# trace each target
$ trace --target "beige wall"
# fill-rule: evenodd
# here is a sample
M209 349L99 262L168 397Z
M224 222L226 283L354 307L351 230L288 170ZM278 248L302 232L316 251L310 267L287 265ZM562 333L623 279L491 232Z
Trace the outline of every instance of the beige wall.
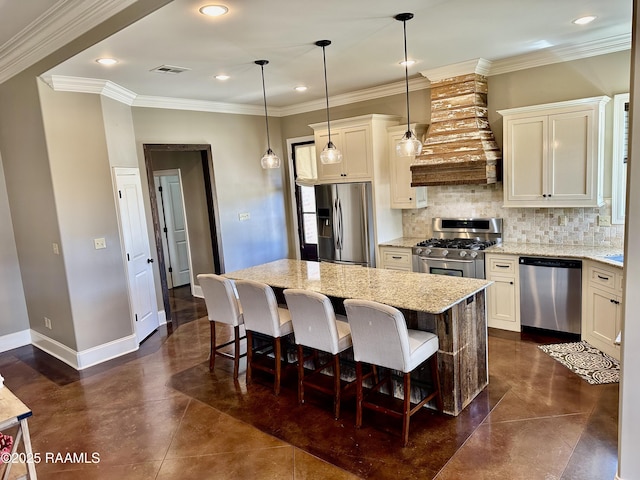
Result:
M231 271L286 257L288 253L287 233L288 227L284 208L283 169L263 170L260 165L260 160L267 148L264 118L259 116L222 114L149 108L132 108L138 153L141 171L144 165L143 144L210 144L212 150L214 183L220 220L219 228L222 238L222 251L225 271ZM283 159L280 121L272 118L270 124L273 150ZM239 222L238 213L250 213L249 221ZM147 215L150 222L150 206L147 204Z
M192 277L197 285L197 275L201 273L214 273L214 264L208 213L205 193L202 163L200 152L171 152L153 151L152 156L153 171L177 169L181 171L182 186L189 244L192 273Z
M8 201L4 172L2 166L2 159L0 155L0 225L3 225L0 229L0 336L22 331L29 328L28 317L15 240L14 233Z
M78 352L133 334L128 295L128 290L116 210L116 203L108 153L101 99L98 95L56 92L41 82L40 93L50 169L59 227L63 262L67 275L72 314L71 322L75 331ZM94 249L94 238L106 238L107 249ZM55 331L56 321L52 318Z

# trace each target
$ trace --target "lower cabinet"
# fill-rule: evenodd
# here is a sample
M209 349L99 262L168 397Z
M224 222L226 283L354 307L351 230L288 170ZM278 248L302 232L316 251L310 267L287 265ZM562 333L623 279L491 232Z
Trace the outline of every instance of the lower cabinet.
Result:
M620 356L620 346L615 344L615 340L621 329L622 307L622 268L610 267L594 262L583 262L583 294L582 317L582 339L603 352L619 360Z
M383 246L379 246L378 268L407 271L412 271L412 249L410 248L397 247Z
M520 332L520 310L518 276L518 257L510 255L485 254L485 267L486 279L494 282L487 290L488 327Z

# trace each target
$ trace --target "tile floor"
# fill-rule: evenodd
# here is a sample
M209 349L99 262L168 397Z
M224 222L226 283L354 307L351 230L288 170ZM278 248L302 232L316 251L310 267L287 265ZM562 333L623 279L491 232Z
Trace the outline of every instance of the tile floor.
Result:
M34 410L30 423L34 452L99 454L100 463L41 463L36 467L40 479L304 479L401 478L448 480L457 479L590 480L613 479L616 472L618 384L591 386L536 348L554 339L491 330L489 341L490 384L457 419L426 410L412 417L409 447L399 448L399 424L365 413L363 429L355 430L353 398L345 398L341 420L333 421L330 400L318 394L309 394L307 403L299 407L295 397L295 368L285 374L281 396L273 397L270 378L257 376L255 382L247 387L242 374L236 383L231 379L232 361L218 357L214 373L208 372L209 330L204 303L178 288L172 302L174 322L148 338L137 352L79 373L31 346L0 353L0 370L8 387ZM12 473L20 473L19 464Z

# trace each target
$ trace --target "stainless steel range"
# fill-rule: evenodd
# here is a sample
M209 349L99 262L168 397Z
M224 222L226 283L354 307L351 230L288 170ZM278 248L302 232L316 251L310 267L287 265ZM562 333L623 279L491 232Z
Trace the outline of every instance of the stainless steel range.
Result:
M413 249L413 271L426 273L475 278L485 278L484 251L488 247L502 242L502 219L498 218L438 218L432 218L432 228L433 238L418 243Z

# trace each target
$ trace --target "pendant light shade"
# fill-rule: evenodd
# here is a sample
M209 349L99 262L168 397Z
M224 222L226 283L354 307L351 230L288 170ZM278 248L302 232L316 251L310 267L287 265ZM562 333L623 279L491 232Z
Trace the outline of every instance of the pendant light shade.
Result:
M396 145L396 156L414 156L420 154L422 149L422 144L418 139L415 134L410 128L409 99L408 67L407 48L406 22L415 16L411 13L402 13L393 17L397 20L403 22L404 40L404 58L405 74L406 96L407 124L407 130L403 137Z
M261 67L262 84L264 104L266 129L268 146L268 149L261 159L261 165L263 169L270 169L279 168L281 164L281 160L272 150L270 146L269 129L267 109L266 94L264 75L264 65L269 64L268 60L257 60L253 62Z
M323 55L324 76L327 120L328 138L328 142L320 154L320 159L323 164L334 164L342 162L342 154L339 149L335 146L331 140L331 135L329 113L328 88L327 79L326 57L325 52L325 47L330 45L332 41L326 40L321 40L314 43L317 46L322 47Z

